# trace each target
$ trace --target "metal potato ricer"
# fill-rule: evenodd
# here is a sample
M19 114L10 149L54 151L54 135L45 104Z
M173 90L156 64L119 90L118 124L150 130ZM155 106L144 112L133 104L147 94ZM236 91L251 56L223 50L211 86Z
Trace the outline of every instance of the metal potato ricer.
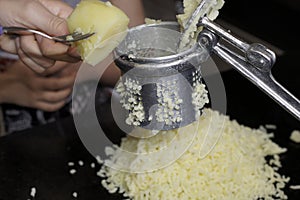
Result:
M143 25L130 29L125 40L114 50L115 62L122 71L123 75L116 88L119 95L121 105L126 112L126 118L125 120L128 125L139 126L147 129L156 130L169 130L185 126L195 121L201 115L201 111L209 99L209 94L202 79L201 70L201 65L208 59L210 54L214 53L226 62L261 89L300 121L300 101L278 83L274 79L271 73L271 69L275 62L276 58L275 54L270 50L261 44L248 44L235 37L214 22L210 21L207 17L203 16L198 20L198 26L202 26L203 30L199 33L196 44L192 47L184 51L178 52L178 45L182 39L182 33L177 22L162 22L157 24Z

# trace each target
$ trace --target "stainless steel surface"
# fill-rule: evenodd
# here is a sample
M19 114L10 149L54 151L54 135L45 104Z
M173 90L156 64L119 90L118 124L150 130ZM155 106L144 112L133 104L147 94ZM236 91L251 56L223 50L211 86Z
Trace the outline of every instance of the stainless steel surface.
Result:
M214 23L207 18L208 17L205 17L201 18L198 24L199 26L203 26L207 29L208 29L212 32L216 34L220 37L228 41L234 45L234 46L242 51L245 51L249 48L249 44L246 43L240 40L239 40L230 33L231 32L226 31L221 27L218 24Z
M177 54L177 45L181 35L178 31L178 24L171 22L166 22L154 25L143 25L130 30L126 38L115 50L116 64L123 72L122 81L135 80L142 86L141 97L145 114L145 118L140 126L153 130L168 130L184 126L191 123L196 120L196 112L192 102L193 83L197 81L201 79L201 63L205 60L208 55L205 50L195 47L183 52ZM172 102L176 102L177 97L183 100L179 109L174 111L176 113L169 118L175 117L177 114L183 119L180 121L176 121L169 124L156 119L157 113L160 108L168 110L168 106L158 102L158 93L161 86L167 91L164 93L173 93L167 98L171 98ZM199 74L197 80L194 77L195 74ZM161 55L156 53L158 52L164 53Z
M263 91L299 120L300 120L300 101L293 95L276 81L272 75L271 69L275 62L276 58L275 53L261 44L248 44L235 37L218 25L210 21L205 17L198 23L207 29L199 34L198 41L207 47L226 62L230 64L239 72ZM239 54L220 42L223 38L230 46L228 47L234 47L240 50L244 55Z
M96 33L90 33L84 34L76 32L65 35L59 36L51 36L43 32L36 30L26 28L22 27L3 27L3 33L6 34L20 35L26 33L32 33L40 35L44 37L58 42L65 43L74 42L85 39L95 34Z

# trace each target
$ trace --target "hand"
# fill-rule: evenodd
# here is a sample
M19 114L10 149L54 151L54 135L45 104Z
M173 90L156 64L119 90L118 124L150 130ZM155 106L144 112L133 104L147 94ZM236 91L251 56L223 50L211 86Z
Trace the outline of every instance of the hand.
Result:
M43 75L35 73L26 66L20 61L16 61L13 65L7 66L3 72L0 72L0 103L9 103L18 105L28 107L34 108L46 111L55 111L59 109L65 105L67 99L71 93L76 75L76 73L79 67L80 63L72 64L73 63L58 62L50 69L46 70Z
M31 28L43 31L48 34L57 36L61 35L68 34L67 24L65 19L69 16L72 11L72 8L63 2L56 0L0 0L0 24L3 26L18 26ZM0 48L11 53L17 53L22 61L36 72L41 73L45 71L45 69L54 65L56 60L71 62L76 62L80 60L80 58L74 49L70 48L70 46L59 43L53 41L37 35L29 34L12 39L4 35L0 37Z

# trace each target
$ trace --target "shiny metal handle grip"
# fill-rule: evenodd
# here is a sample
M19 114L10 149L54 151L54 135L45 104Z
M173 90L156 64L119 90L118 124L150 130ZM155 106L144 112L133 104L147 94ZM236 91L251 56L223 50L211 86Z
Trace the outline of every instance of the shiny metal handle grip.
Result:
M274 52L268 49L262 45L257 43L251 44L249 44L235 37L229 32L225 30L219 25L211 21L206 17L204 17L200 20L199 25L203 26L208 30L224 40L231 44L236 48L245 54L245 59L256 67L263 68L271 68L274 64L276 60L276 56Z
M274 79L271 73L271 69L275 62L276 58L275 53L261 44L248 44L233 36L218 25L210 21L206 18L203 18L201 23L206 29L201 32L198 37L198 42L201 46L205 46L210 52L213 52L239 72L259 88L273 99L280 105L299 120L300 120L300 101ZM234 47L243 52L243 55L238 54L219 42L221 38L226 41Z
M259 88L273 99L280 105L300 121L300 101L287 90L276 81L272 75L270 71L267 71L256 68L248 63L239 59L239 58L230 53L230 51L224 47L218 45L214 47L213 52L225 61L230 64L239 72Z

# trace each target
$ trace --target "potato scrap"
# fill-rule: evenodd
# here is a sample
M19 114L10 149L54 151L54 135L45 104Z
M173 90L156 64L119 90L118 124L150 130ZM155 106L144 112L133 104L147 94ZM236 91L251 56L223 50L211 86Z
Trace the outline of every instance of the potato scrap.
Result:
M294 130L291 134L290 138L293 142L300 143L300 131L296 130Z

